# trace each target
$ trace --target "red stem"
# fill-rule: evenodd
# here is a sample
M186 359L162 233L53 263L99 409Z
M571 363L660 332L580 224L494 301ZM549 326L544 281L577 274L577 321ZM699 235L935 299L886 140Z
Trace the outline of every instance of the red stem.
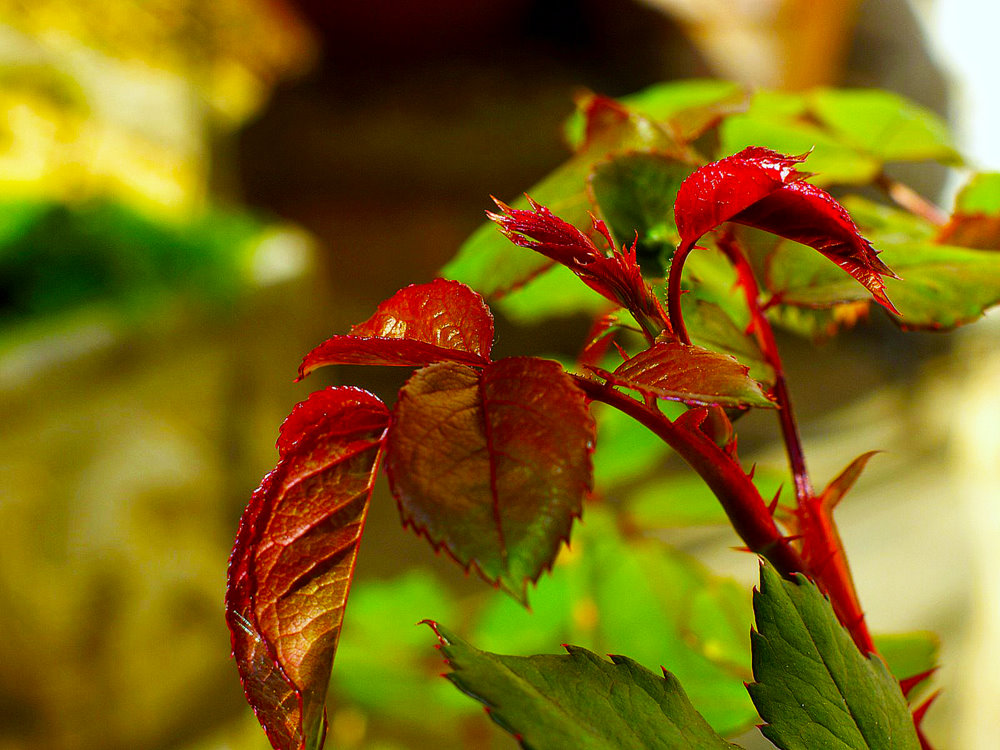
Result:
M736 461L706 435L694 428L672 422L661 413L608 386L580 376L574 376L578 386L593 400L603 402L631 417L649 429L672 448L697 472L716 495L736 531L750 550L765 557L784 575L806 571L802 558L786 539L776 525L766 503L753 483Z
M867 627L844 550L832 516L832 508L815 495L806 467L804 454L780 355L771 326L760 304L760 289L748 260L730 232L718 237L718 245L734 266L750 312L754 332L766 360L775 371L775 383L771 391L778 405L778 415L794 482L803 553L810 574L828 595L839 620L847 627L861 653L877 652Z
M667 301L669 322L675 334L683 344L691 344L683 319L681 304L681 297L682 293L681 284L682 269L687 256L693 247L693 243L681 243L676 250L671 261L668 277Z

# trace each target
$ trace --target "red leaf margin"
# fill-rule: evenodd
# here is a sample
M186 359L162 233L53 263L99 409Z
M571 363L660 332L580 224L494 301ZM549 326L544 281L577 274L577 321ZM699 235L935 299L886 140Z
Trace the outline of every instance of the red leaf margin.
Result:
M353 326L348 334L334 336L310 351L299 366L299 381L319 367L340 364L395 366L420 366L442 361L455 361L474 366L482 366L489 362L494 334L493 316L482 297L464 283L439 278L429 283L411 285L400 290L378 305L375 313L367 320Z
M377 397L359 388L341 387L315 392L294 408L281 427L278 441L279 463L263 480L243 513L229 563L226 598L226 617L234 656L246 697L275 750L303 750L311 736L326 734L324 701L359 545L390 420L388 409ZM317 606L314 615L295 620L296 631L281 633L282 614L277 608L306 586L335 586L333 606L318 590L308 595ZM321 478L325 470L355 471L353 487L349 478L336 489L355 491L330 505L321 491L296 497L295 490ZM299 519L294 529L281 527L281 518ZM288 498L301 500L292 514L284 505ZM327 578L336 571L346 574L340 582ZM319 631L312 638L304 632L318 624ZM341 524L329 524L339 513ZM294 634L302 635L306 642L296 641ZM304 615L293 607L292 616ZM348 464L356 459L361 468Z

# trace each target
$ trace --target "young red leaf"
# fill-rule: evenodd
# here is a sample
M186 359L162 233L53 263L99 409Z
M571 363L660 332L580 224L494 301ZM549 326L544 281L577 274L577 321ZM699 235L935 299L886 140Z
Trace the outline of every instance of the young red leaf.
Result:
M804 160L805 156L788 156L760 147L749 147L736 154L704 166L692 173L679 188L675 202L675 222L683 244L693 244L704 234L773 192L811 175L796 170L796 165Z
M489 361L494 332L492 314L480 295L460 282L437 279L429 283L408 286L380 304L373 316L364 322L353 326L349 334L334 336L307 354L299 368L299 379L321 366L337 364L358 364L400 366L417 366L442 361L455 361L473 365L483 365Z
M808 182L798 182L783 187L758 201L732 217L731 221L758 228L814 248L839 266L869 290L877 301L892 312L899 314L886 295L882 276L898 278L877 256L877 252L861 234L845 209L823 190Z
M405 525L410 525L437 547L443 547L463 566L475 568L486 580L494 582L521 602L526 602L526 584L552 564L561 543L568 538L573 518L581 514L582 501L591 486L594 425L582 392L556 362L521 356L492 363L480 371L455 363L439 363L417 371L400 391L387 444L387 472Z
M748 368L737 361L734 357L678 342L660 342L627 360L611 374L604 374L614 384L633 389L660 398L678 401L691 405L719 405L731 407L751 406L766 407L774 406L756 381L749 377Z
M734 155L700 168L681 185L675 205L675 218L684 248L689 248L704 234L725 221L748 225L813 247L865 286L880 304L893 312L897 312L886 295L882 276L897 277L877 256L877 252L861 234L845 210L825 191L802 180L809 175L796 170L794 166L806 157L787 156L760 147L750 147Z
M280 462L264 479L243 514L228 570L226 609L233 652L247 698L276 750L299 750L320 746L325 729L324 701L378 461L389 420L388 410L375 396L363 390L344 387L316 392L295 408L283 425L278 443Z
M609 246L612 255L606 255L588 235L556 216L547 208L534 202L529 198L532 211L513 208L494 198L502 213L487 214L514 244L531 249L568 267L587 285L614 303L626 308L655 335L665 329L669 330L665 314L643 278L636 257L636 244L618 250L604 222L595 218L593 222L593 230L602 235Z
M878 451L869 451L858 457L833 480L829 484L820 496L824 505L831 510L837 506L843 497L851 488L860 476L868 462Z

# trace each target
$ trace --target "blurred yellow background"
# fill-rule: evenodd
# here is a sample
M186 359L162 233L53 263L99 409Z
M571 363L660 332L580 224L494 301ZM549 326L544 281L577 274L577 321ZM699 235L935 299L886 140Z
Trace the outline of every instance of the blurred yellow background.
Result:
M990 119L977 96L976 66L950 55L940 4L900 0L578 0L436 1L185 0L0 0L0 537L0 750L217 750L268 746L242 697L222 614L226 561L240 512L263 473L273 465L276 427L294 403L332 378L362 383L390 399L399 374L345 371L292 384L301 353L369 315L375 304L404 284L429 280L481 220L490 195L515 196L564 159L560 125L582 87L620 96L662 79L713 75L767 87L878 86L897 91L958 121L972 151L999 168L960 113ZM842 513L847 548L874 631L932 629L942 635L942 696L925 725L942 748L994 748L1000 729L1000 489L1000 361L995 316L951 337L853 333L816 353L802 342L787 341L790 375L814 472L828 479L859 452L885 448ZM380 717L358 698L338 700L335 676L330 747L513 747L473 706L442 709L449 722L430 729ZM427 552L425 543L400 532L391 499L379 490L358 566L359 588L421 568L410 589L416 599L426 580L449 581L463 598L483 588ZM500 353L573 350L576 326L521 330L500 321ZM750 584L753 561L728 551L729 537L707 534L676 542ZM898 175L930 198L943 200L953 181L938 165L919 165ZM430 638L421 632L428 671L441 671Z

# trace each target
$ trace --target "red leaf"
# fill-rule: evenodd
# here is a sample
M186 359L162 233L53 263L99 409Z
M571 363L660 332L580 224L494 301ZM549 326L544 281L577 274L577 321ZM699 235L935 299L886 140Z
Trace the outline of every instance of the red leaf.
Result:
M365 322L353 326L349 334L334 336L307 354L299 368L299 380L320 366L338 364L355 364L401 366L417 366L443 361L455 361L475 365L488 363L493 339L493 318L487 306L479 294L459 282L438 279L427 284L411 285L401 290L379 305L375 314Z
M652 321L656 333L669 328L665 314L643 278L636 257L636 244L618 250L604 222L592 217L594 231L604 237L610 248L610 256L605 254L588 235L556 216L546 207L536 203L528 197L532 210L515 209L494 198L502 213L487 213L513 244L531 249L566 266L579 276L584 283L617 305L625 307L638 318Z
M847 212L825 191L802 180L810 175L795 170L795 165L804 160L804 156L788 156L758 147L750 147L734 155L704 166L687 178L679 190L675 204L675 220L684 245L691 246L704 234L727 220L758 228L812 247L834 262L869 289L878 302L894 313L898 313L886 295L882 276L898 277L880 260L870 243L862 236Z
M831 511L837 506L843 497L851 488L860 476L869 460L880 451L870 451L858 457L833 480L829 483L820 496L823 504Z
M683 244L692 244L709 231L773 192L811 175L795 170L796 165L804 160L806 156L788 156L760 147L749 147L736 154L702 167L685 179L678 191L675 201L675 222Z
M839 266L869 290L877 301L892 312L899 314L886 295L882 276L898 278L877 256L877 252L861 234L846 210L827 193L811 183L798 182L783 187L732 217L731 221L758 228L812 247Z
M405 525L411 525L437 548L443 547L463 566L475 568L486 580L494 582L521 602L526 602L526 585L552 564L561 543L568 538L573 518L581 515L582 501L591 486L594 425L583 393L556 362L519 356L492 363L480 371L455 363L439 363L417 371L401 390L387 444L386 470Z
M613 374L601 373L614 384L633 389L659 398L678 401L691 405L705 405L774 407L759 385L748 374L748 368L731 356L676 342L658 342L648 349L632 357L617 368Z
M283 425L278 443L280 462L264 479L243 514L229 565L226 608L233 652L247 698L275 749L300 750L325 733L324 700L381 449L389 421L388 409L375 396L357 388L332 388L315 393L295 408Z

